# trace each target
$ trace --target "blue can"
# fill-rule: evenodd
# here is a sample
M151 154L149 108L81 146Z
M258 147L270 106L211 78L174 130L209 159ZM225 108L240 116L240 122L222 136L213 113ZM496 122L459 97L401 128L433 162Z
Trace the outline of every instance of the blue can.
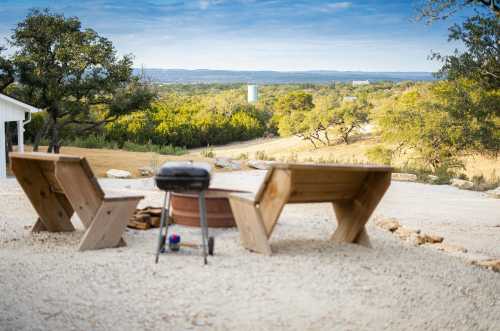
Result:
M169 236L169 247L171 251L179 251L180 247L181 238L180 235L174 234L173 234Z

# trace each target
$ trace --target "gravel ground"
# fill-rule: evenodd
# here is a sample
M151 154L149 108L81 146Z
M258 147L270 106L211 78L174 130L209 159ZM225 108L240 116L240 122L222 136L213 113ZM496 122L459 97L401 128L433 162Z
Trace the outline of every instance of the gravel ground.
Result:
M0 180L0 330L9 330L274 330L278 329L297 330L500 330L500 274L470 265L466 260L471 256L499 257L500 219L500 200L493 200L480 193L461 191L450 187L394 182L376 213L380 217L396 217L403 225L442 235L449 242L467 247L470 255L452 256L427 247L415 247L370 224L368 228L374 249L349 244L338 245L327 240L335 228L331 206L324 204L287 206L273 235L272 246L275 253L271 258L251 253L240 247L237 230L210 230L216 237L216 255L203 267L199 250L185 249L179 253L162 255L158 265L153 264L157 232L128 230L126 235L127 247L83 252L76 252L77 244L83 234L82 228L71 234L28 233L36 215L14 179ZM101 180L105 189L134 190L148 195L141 205L158 204L162 193L152 190L152 180ZM214 186L255 190L263 172L216 175ZM200 241L198 229L175 226L185 242Z

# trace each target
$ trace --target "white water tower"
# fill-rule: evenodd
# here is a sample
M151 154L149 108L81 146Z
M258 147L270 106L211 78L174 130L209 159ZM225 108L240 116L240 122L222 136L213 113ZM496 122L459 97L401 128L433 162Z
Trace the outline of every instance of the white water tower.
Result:
M258 92L257 85L253 84L249 84L251 85L248 85L248 93L247 97L248 103L256 103L258 99Z

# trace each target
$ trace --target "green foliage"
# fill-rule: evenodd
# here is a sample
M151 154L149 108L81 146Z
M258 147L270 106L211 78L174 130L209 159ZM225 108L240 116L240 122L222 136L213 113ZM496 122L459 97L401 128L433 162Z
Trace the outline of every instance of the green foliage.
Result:
M67 145L76 147L85 148L97 148L116 149L118 148L117 144L106 140L105 136L101 135L90 135L86 137L76 137L72 140L67 142Z
M78 18L74 17L69 18L47 11L33 10L14 30L8 42L14 52L9 59L0 60L1 70L5 74L6 63L11 65L16 79L14 94L19 98L47 112L44 124L35 138L35 150L40 139L49 133L50 141L49 151L57 152L64 137L60 134L66 129L75 135L93 131L105 123L112 122L121 116L147 107L155 94L132 75L132 58L129 54L119 58L111 42L91 29L83 29Z
M410 155L410 159L416 161L417 166L430 167L435 170L445 163L458 162L455 157L459 151L457 129L457 125L451 121L449 115L444 111L434 96L430 87L420 89L414 88L409 90L398 97L385 102L378 111L376 119L381 132L382 139L389 144L395 144L399 146L398 151Z
M366 103L355 101L357 102L345 102L339 107L334 109L332 113L332 119L329 125L333 125L336 131L338 132L344 143L349 144L349 140L351 135L358 133L364 124L368 123L369 107Z
M455 80L463 78L475 81L483 87L487 89L500 89L500 18L491 16L485 17L477 15L467 19L461 26L456 24L450 28L449 40L454 41L459 41L465 45L465 50L461 52L457 50L452 55L444 56L438 53L433 54L433 58L443 62L443 66L438 73L440 77L444 77L450 80Z
M216 155L212 147L208 146L206 148L201 151L201 155L206 158L215 158Z
M315 97L315 103L312 102L312 97L303 93L296 93L294 92L281 97L276 103L275 119L278 119L278 130L280 134L286 136L291 135L295 135L311 142L315 148L320 144L330 145L332 141L328 132L332 129L346 144L350 143L349 138L360 130L362 125L368 122L368 114L369 106L365 99L361 101L345 102L340 101L340 96L336 94L329 94L319 95Z
M124 150L136 152L150 152L157 153L161 155L182 155L187 153L187 149L170 145L165 145L143 144L139 144L127 141L124 144L122 149Z
M381 136L384 142L398 146L396 151L403 154L418 167L429 167L434 171L440 168L453 169L458 169L463 166L458 160L458 156L468 152L490 153L497 154L500 146L500 133L498 129L499 118L496 114L500 103L500 91L486 91L472 82L464 80L444 81L416 86L398 96L384 101L377 110L375 118L381 131Z
M383 147L383 146L378 145L376 146L371 148L366 151L365 153L369 161L375 163L380 164L391 165L393 157L393 153L394 153L391 149Z

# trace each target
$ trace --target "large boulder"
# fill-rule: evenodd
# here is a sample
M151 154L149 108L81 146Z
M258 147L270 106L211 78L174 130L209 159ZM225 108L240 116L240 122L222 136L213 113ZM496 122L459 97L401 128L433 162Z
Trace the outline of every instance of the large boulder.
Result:
M127 171L123 170L115 169L109 169L106 173L106 174L108 178L113 178L122 179L129 178L131 177L131 173Z
M417 181L417 176L413 174L405 173L392 173L392 180L399 181L413 182Z
M474 186L473 182L465 180L455 178L451 180L451 185L460 189L466 189L468 190L473 188Z
M220 157L215 159L215 166L219 168L229 169L234 170L239 170L241 169L241 165L237 162L229 158L225 157Z
M256 160L251 160L247 162L248 167L255 169L262 170L266 170L270 169L270 168L273 163L277 163L276 161L272 161Z

